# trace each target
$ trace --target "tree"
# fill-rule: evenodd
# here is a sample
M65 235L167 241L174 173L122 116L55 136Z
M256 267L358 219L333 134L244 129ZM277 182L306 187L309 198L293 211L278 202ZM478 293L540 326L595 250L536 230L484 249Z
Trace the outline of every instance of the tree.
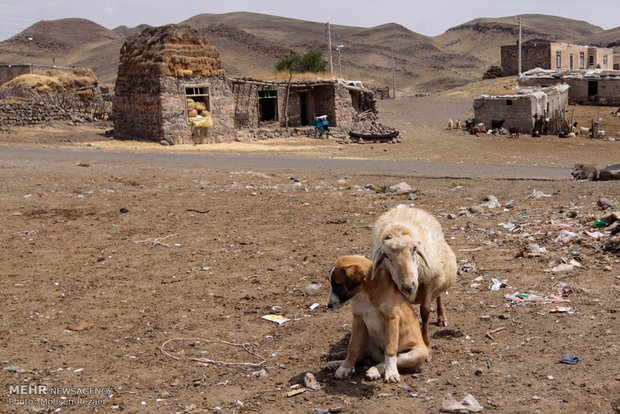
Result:
M323 53L318 50L311 50L301 56L295 54L291 56L282 59L277 62L274 68L279 71L288 71L292 73L315 72L313 73L325 72L327 65L327 60L323 57Z

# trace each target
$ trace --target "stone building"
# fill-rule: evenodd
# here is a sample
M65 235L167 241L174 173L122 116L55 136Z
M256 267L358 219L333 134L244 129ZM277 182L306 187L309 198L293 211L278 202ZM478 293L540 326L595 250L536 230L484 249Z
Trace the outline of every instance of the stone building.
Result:
M518 87L511 92L499 95L481 95L473 101L475 123L483 122L485 126L493 128L499 125L505 128L519 128L520 132L530 134L535 130L541 131L536 123L548 118L548 133L555 133L567 129L567 124L565 116L568 104L568 85L557 85L546 88L530 87Z
M74 67L54 66L56 65L51 66L28 63L29 64L0 64L0 86L9 81L19 76L26 74L43 74L47 71L52 70L56 70L69 73L73 71Z
M366 87L360 82L329 79L298 80L275 82L245 79L231 79L233 94L235 98L235 128L286 127L309 126L316 116L327 115L330 123L330 127L346 129L351 127L357 114L368 110L376 111L376 101L374 92Z
M546 87L561 83L570 85L568 97L570 104L595 104L616 106L620 106L620 71L616 70L563 71L534 69L533 70L523 73L519 80L519 84L525 86L533 86Z
M226 77L222 68L219 52L204 39L199 32L186 26L170 25L149 28L128 38L121 50L115 92L113 115L116 137L122 139L141 139L175 144L192 143L207 143L234 140L237 130L247 128L272 128L309 126L316 116L327 115L331 127L345 129L352 127L358 113L366 111L376 111L375 93L361 82L336 79L324 79L277 81L267 81L244 78L236 79Z
M121 49L113 105L114 132L117 138L165 141L172 144L216 142L221 139L231 139L234 128L234 101L230 83L226 80L219 52L204 39L198 31L187 26L167 25L159 27L150 27L139 33L129 36Z
M579 70L599 68L604 70L613 68L613 49L554 42L542 39L534 39L522 43L522 72L536 68L562 70ZM518 75L518 44L501 46L501 66L504 76Z

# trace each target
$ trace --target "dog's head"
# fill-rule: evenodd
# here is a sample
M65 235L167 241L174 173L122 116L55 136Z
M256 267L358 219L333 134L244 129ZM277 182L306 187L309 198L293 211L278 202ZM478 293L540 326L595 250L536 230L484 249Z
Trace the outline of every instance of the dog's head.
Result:
M387 271L401 292L406 296L409 301L415 300L419 284L419 268L422 266L427 266L427 260L422 248L415 240L415 238L410 228L399 224L388 226L382 235L382 242L378 249L374 252L372 277L374 278L381 270Z
M581 178L584 174L584 164L575 164L573 169L571 172L572 180L575 180Z
M360 256L342 256L336 262L330 273L329 277L331 286L331 292L328 303L328 308L337 308L341 306L358 293L364 280L370 273L372 269L372 262L367 258Z

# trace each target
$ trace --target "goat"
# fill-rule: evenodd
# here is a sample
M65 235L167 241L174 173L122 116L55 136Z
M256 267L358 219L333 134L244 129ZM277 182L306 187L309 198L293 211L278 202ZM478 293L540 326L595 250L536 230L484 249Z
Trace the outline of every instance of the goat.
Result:
M390 275L394 282L410 303L421 305L422 333L425 344L429 346L428 326L432 300L436 299L437 323L441 326L447 326L446 312L439 295L455 283L457 265L454 253L446 241L440 224L432 215L421 209L405 207L396 207L383 214L377 221L373 236L373 266L371 278L383 271Z
M484 130L477 126L473 126L469 128L468 129L469 134L473 135L477 135L477 137L480 133L484 132Z
M461 129L462 128L462 124L460 119L457 119L455 124L455 128L457 129Z
M519 128L517 127L510 127L509 130L509 134L512 136L510 137L518 138L519 136Z
M448 121L448 124L447 129L450 130L453 128L453 122L450 118Z

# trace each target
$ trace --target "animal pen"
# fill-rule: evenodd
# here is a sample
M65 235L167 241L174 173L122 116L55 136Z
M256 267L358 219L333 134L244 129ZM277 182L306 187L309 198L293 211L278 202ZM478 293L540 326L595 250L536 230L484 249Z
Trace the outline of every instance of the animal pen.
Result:
M559 132L568 130L568 123L565 116L568 104L568 85L563 84L544 88L531 87L529 88L519 87L512 91L505 94L491 95L482 95L474 99L473 105L475 122L483 122L487 127L501 126L505 128L519 128L520 132L530 134L535 131L542 133L554 134Z

